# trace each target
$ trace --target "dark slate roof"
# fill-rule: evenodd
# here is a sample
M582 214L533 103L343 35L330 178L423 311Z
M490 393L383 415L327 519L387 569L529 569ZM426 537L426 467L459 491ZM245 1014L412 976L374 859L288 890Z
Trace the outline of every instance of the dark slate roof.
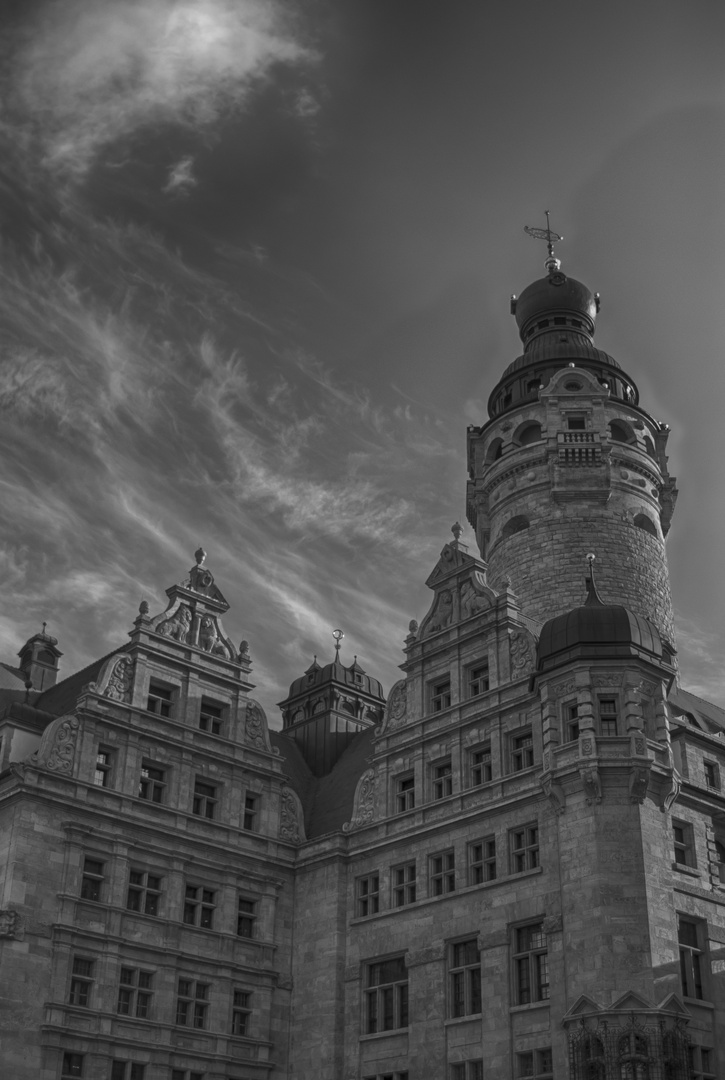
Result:
M284 762L283 768L303 805L307 838L312 839L341 830L344 823L351 820L356 787L361 775L369 766L373 751L374 728L370 727L359 733L351 742L329 774L320 778L314 777L305 762L294 740L280 732L271 731L270 736L273 747L278 747Z
M4 663L0 663L0 690L10 689L13 690L24 690L25 682L25 677L23 673L20 669Z
M43 692L35 703L37 707L57 716L72 712L83 687L87 684L96 680L105 662L113 655L126 651L126 645L115 648L104 656Z
M313 690L317 691L325 684L333 682L367 694L382 701L385 699L381 683L376 679L367 675L356 659L351 665L346 666L338 658L322 667L315 661L304 674L292 682L288 696L282 704L298 696Z
M668 696L668 701L675 716L690 715L696 720L705 732L718 733L725 730L725 710L693 694L678 687L673 687Z

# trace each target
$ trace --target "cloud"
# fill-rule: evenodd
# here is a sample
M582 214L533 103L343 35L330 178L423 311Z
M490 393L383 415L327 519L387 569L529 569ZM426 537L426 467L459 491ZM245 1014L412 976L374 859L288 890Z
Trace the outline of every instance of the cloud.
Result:
M62 3L45 2L25 28L24 41L17 43L11 77L10 106L26 137L39 140L45 165L55 173L81 178L103 148L152 124L169 123L197 132L207 131L224 116L244 108L254 87L270 77L276 64L295 65L310 63L314 54L294 38L288 9L276 0L112 0L66 0Z
M193 156L187 155L170 168L167 184L162 189L164 193L179 196L186 196L199 182L192 172L194 161Z

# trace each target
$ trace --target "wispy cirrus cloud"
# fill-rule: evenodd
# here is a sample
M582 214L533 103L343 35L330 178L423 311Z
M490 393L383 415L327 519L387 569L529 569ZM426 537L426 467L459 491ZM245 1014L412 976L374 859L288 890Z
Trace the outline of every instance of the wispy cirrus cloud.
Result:
M314 60L313 52L297 39L290 8L277 0L107 0L68 0L42 3L13 45L13 58L5 86L9 112L26 144L38 143L44 165L53 172L73 179L83 177L102 149L150 125L163 123L206 134L225 115L244 108L253 89L270 76L276 65L301 65Z

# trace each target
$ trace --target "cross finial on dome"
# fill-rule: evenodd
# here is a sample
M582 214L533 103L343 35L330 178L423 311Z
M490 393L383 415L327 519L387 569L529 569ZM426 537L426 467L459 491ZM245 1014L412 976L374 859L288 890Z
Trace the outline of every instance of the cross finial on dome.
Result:
M550 212L547 209L545 212L547 224L546 229L535 227L524 226L524 231L533 238L545 240L547 244L548 255L545 261L545 267L549 273L559 270L561 266L561 261L554 256L554 243L563 240L563 236L551 230L549 216Z

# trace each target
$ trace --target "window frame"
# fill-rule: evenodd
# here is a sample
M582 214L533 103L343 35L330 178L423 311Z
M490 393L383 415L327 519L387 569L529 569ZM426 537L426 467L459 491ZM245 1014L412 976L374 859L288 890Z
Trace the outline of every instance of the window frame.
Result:
M366 962L365 968L364 988L363 992L364 1014L363 1030L367 1035L384 1033L389 1031L406 1029L409 1025L409 976L404 953ZM400 962L404 976L394 977L382 981L385 966ZM374 981L376 969L380 969L380 981ZM395 975L394 969L387 974Z
M440 677L430 683L429 690L430 709L431 713L440 713L451 707L452 697L452 682L450 674Z
M478 661L467 668L466 675L467 694L469 699L475 698L489 691L490 687L490 669L488 657Z
M533 729L530 725L509 734L510 761L512 774L523 772L535 766L533 734Z
M173 718L179 688L171 684L165 684L162 680L151 677L146 697L146 711L163 718Z
M142 758L137 797L145 801L158 805L164 805L167 785L168 768L157 763ZM152 777L151 773L157 774Z
M449 943L448 950L448 977L449 993L448 1014L450 1018L480 1015L482 1011L481 957L477 938L473 937Z
M69 1051L64 1051L61 1060L61 1080L75 1080L75 1078L82 1078L84 1065L85 1054Z
M137 867L129 867L129 879L126 900L126 910L158 918L159 912L160 898L162 894L163 876ZM138 897L138 906L133 906L131 896ZM141 877L140 881L133 881L134 875Z
M237 913L236 936L241 938L252 939L256 938L256 925L259 917L258 912L258 901L247 896L239 894L237 902ZM250 906L247 908L242 908L245 904Z
M693 1000L709 1000L707 993L707 953L705 945L707 929L706 922L678 912L677 921L678 949L680 964L680 978L683 997ZM695 940L684 941L686 935Z
M428 858L428 881L429 897L434 897L447 895L455 891L456 887L455 860L455 848L450 848L431 854Z
M211 984L192 978L181 976L177 980L176 995L175 1026L188 1027L197 1030L206 1030L206 1018L210 999L209 994Z
M487 739L469 750L469 775L471 788L479 787L491 782L493 778L491 740Z
M553 1080L553 1068L552 1051L550 1047L516 1052L516 1080ZM522 1062L530 1057L532 1066L530 1071L522 1071Z
M509 844L510 874L517 874L536 869L540 866L540 839L538 822L529 822L523 825L509 830Z
M75 1008L91 1009L91 1001L95 979L95 967L96 961L94 957L73 954L71 963L70 980L68 996L68 1004Z
M80 898L86 902L103 903L103 889L105 881L105 874L106 860L96 858L92 856L85 856L81 873ZM101 869L95 871L90 869L91 866L97 866Z
M683 868L693 871L697 869L697 864L694 835L694 831L692 823L679 819L672 818L673 869L679 870Z
M721 784L719 763L709 759L703 759L703 767L705 778L705 785L710 790L721 791Z
M245 831L252 832L257 832L258 828L261 800L261 796L256 792L246 792L245 795L243 812L242 827Z
M380 879L379 872L375 871L368 874L360 876L355 879L355 905L356 917L366 917L379 913L380 889Z
M234 987L232 993L232 1014L231 1033L232 1037L250 1037L251 1018L253 1013L252 1004L253 992L244 988Z
M145 1077L146 1063L135 1062L124 1059L117 1059L115 1058L111 1060L111 1075L110 1080L144 1080Z
M198 724L199 731L223 738L228 712L228 704L202 695L200 706Z
M147 1020L151 1018L154 991L153 980L156 972L142 968L138 968L122 965L119 972L118 994L116 1011L118 1015Z
M220 785L209 782L205 776L195 776L192 798L192 814L204 820L216 820L219 803Z
M468 857L468 885L478 885L497 880L497 868L496 839L495 834L491 834L467 845ZM477 855L480 848L480 857Z
M395 793L395 814L401 814L413 809L415 809L415 776L413 771L407 771L394 777Z
M400 908L416 902L417 894L417 860L410 860L404 863L391 866L391 899L393 908Z
M513 998L515 1005L530 1005L550 1000L550 985L548 963L548 945L546 935L543 929L543 919L512 926L513 941L511 945Z
M471 1059L461 1062L451 1063L449 1067L450 1071L449 1076L450 1080L483 1080L483 1060L479 1058L477 1059Z
M431 782L433 801L440 801L453 795L453 782L452 759L448 757L431 765Z
M217 906L217 896L218 890L205 888L206 886L185 882L182 921L184 925L196 927L198 929L213 930L215 913Z
M620 704L617 695L602 695L597 698L597 715L599 734L603 738L618 737L620 733L620 726L619 722L620 714ZM615 707L612 711L604 710L602 706L611 704ZM605 724L608 725L614 724L614 729L613 733L608 727L605 731Z
M562 704L562 744L567 745L578 741L580 730L580 725L579 704L575 701L569 701Z
M93 786L104 789L110 789L114 765L115 750L103 744L99 744L96 755L96 761L94 769Z

